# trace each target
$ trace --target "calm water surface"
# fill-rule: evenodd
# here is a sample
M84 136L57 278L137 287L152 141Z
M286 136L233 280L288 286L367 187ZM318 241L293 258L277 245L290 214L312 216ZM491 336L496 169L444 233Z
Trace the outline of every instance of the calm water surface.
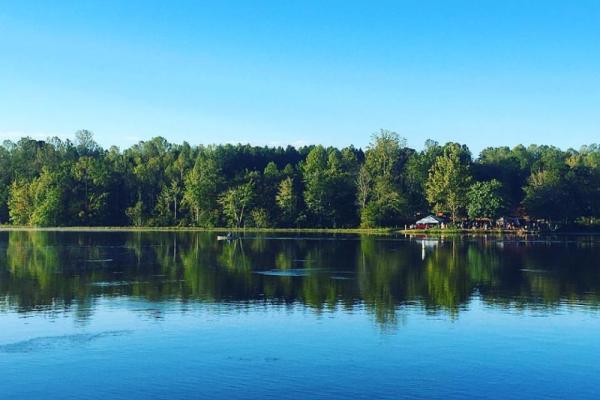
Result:
M600 393L600 237L523 238L465 237L438 239L370 236L248 235L233 243L217 242L215 233L54 232L0 231L0 399L48 399L319 398L328 399L369 398L461 398L500 399L563 398L598 399Z

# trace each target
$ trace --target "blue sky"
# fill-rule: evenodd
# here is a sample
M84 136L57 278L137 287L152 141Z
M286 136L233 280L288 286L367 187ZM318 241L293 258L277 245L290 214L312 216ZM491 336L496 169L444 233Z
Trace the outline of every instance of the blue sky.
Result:
M13 139L21 135L70 137L77 129L89 128L104 147L113 144L124 147L159 134L174 142L207 143L242 142L274 145L320 143L327 145L367 145L371 134L381 128L397 131L413 147L420 148L426 139L467 143L475 153L487 146L538 143L552 144L565 148L600 141L600 3L596 1L238 1L38 1L0 1L0 139Z

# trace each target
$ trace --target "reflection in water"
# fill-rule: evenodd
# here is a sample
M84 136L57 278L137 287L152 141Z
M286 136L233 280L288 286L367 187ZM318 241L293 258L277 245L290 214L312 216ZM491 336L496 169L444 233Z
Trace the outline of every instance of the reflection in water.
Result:
M180 302L294 304L301 304L317 312L327 309L365 307L382 324L394 324L403 307L422 309L427 313L446 313L454 318L476 297L489 306L498 307L549 309L562 304L598 308L600 296L600 247L597 238L540 239L528 240L510 238L458 237L445 239L362 236L321 237L304 235L279 237L252 235L228 243L216 241L213 233L119 232L63 232L11 231L0 234L0 308L28 312L54 312L71 308L81 322L93 315L96 302L103 298L136 297L151 301L175 300Z

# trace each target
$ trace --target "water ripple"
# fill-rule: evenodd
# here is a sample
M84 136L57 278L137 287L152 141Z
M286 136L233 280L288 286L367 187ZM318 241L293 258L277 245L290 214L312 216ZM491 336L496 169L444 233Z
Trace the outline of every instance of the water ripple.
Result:
M123 330L118 331L107 331L96 333L87 333L55 336L39 337L12 343L0 345L0 353L29 353L41 351L45 351L84 345L102 338L109 337L122 336L131 333L131 331Z

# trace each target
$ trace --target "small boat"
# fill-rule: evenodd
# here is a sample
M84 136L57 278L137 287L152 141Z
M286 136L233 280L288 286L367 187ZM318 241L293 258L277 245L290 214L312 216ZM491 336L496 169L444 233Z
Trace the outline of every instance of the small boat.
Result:
M226 234L228 235L218 235L216 240L221 241L225 240L230 241L239 238L239 236L235 235L230 232Z

